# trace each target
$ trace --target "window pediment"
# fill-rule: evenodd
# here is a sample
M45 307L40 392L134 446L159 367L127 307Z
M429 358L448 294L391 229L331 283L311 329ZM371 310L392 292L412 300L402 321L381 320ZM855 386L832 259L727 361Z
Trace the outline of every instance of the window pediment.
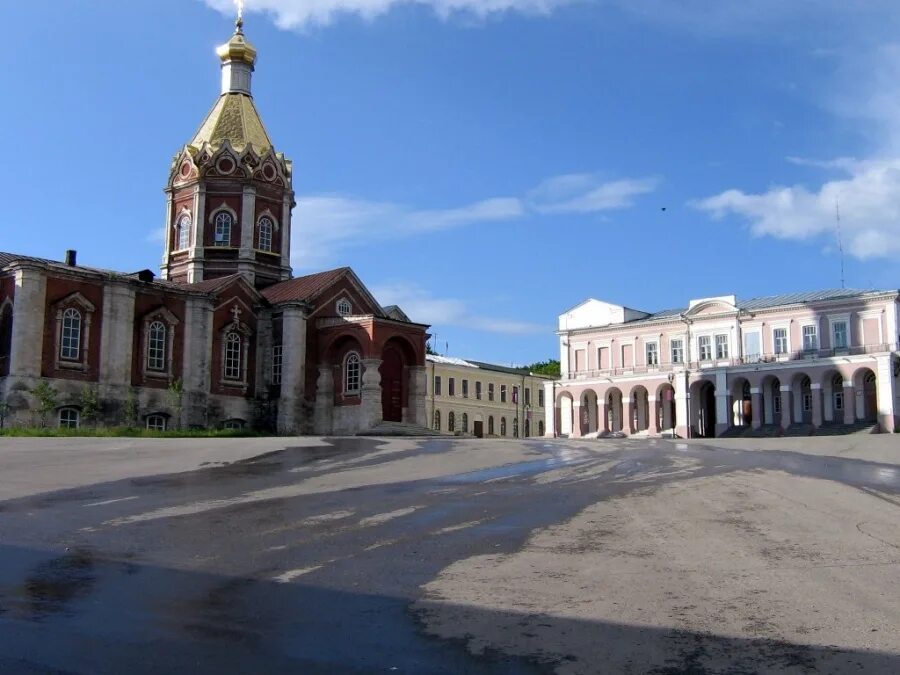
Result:
M67 296L56 302L54 306L60 310L66 307L74 307L82 310L86 313L91 313L96 311L95 305L79 292L75 292Z
M143 320L146 324L155 320L161 320L170 326L177 326L180 322L174 314L164 306L160 306L144 315Z

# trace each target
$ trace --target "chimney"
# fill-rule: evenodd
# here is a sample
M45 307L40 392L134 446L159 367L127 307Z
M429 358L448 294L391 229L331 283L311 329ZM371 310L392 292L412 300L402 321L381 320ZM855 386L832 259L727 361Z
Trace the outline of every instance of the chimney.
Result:
M76 266L77 252L76 250L70 250L66 250L65 259L65 264L69 266Z

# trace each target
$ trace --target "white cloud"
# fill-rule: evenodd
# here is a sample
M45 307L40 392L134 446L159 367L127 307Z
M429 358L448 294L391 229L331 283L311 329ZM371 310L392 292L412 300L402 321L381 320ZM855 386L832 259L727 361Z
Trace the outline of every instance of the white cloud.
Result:
M349 196L332 194L300 196L293 216L292 263L299 268L309 269L330 264L339 250L381 240L402 238L478 224L507 222L533 215L570 213L587 214L630 207L637 196L652 191L658 182L654 179L629 179L605 182L590 173L549 178L524 197L494 197L463 206L443 209L418 209L397 203L366 200Z
M295 29L313 25L328 25L341 16L357 15L369 21L402 5L417 5L431 8L438 16L445 19L455 14L461 14L483 19L491 15L512 11L534 15L547 15L558 7L574 0L246 0L246 12L264 12L272 15L277 25L284 29ZM234 14L234 0L204 0L208 5L226 14Z
M503 334L544 334L552 330L552 326L546 326L534 323L484 316L475 312L462 300L450 298L437 298L420 286L402 283L395 283L371 288L373 295L384 305L397 304L414 321L437 326L459 326L479 331Z
M861 259L890 256L900 252L900 159L857 161L844 159L828 164L828 168L843 170L845 177L824 182L819 188L811 190L801 185L774 187L762 193L749 194L735 188L696 202L692 205L716 218L735 215L749 222L753 234L791 240L808 240L820 237L834 238L836 234L836 203L840 203L841 231L846 251Z

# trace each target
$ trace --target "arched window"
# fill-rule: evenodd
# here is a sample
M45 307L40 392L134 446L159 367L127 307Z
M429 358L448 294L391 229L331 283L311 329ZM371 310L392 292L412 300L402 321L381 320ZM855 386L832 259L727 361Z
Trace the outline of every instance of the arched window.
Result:
M339 316L347 316L351 315L352 311L352 307L350 303L347 299L343 298L344 299L339 300L336 307L336 310Z
M462 418L462 429L461 429L463 433L468 433L468 417L467 413L463 413Z
M226 247L231 245L231 233L233 222L233 216L228 211L221 211L215 215L214 224L215 228L214 245L218 247Z
M506 421L505 417L501 417L500 424L500 436L506 436Z
M272 252L272 247L274 224L273 220L267 216L263 216L258 220L259 240L259 250L268 252Z
M223 374L225 379L234 380L240 380L242 375L242 340L240 335L235 332L229 332L226 336L225 341Z
M455 432L455 415L452 411L448 413L448 432Z
M344 367L344 394L357 394L360 392L361 378L361 364L359 354L352 352L346 356Z
M81 332L82 322L81 313L73 308L69 308L63 313L62 331L60 345L60 358L75 361L80 359Z
M493 416L489 416L488 421L488 435L492 436L495 432L494 431L494 420Z
M62 408L59 412L59 427L64 428L75 429L79 428L80 422L80 412L74 408Z
M177 246L178 250L184 250L190 247L191 225L191 217L185 213L179 218L177 229Z
M435 431L440 431L441 427L441 415L439 410L434 410L434 418L433 427Z
M516 417L513 421L513 436L514 438L518 438L519 431L519 427L518 418Z
M158 414L148 415L146 422L146 427L148 430L161 431L165 431L167 427L167 418L163 415Z
M166 370L166 326L160 321L153 321L149 327L147 335L147 370L160 371Z

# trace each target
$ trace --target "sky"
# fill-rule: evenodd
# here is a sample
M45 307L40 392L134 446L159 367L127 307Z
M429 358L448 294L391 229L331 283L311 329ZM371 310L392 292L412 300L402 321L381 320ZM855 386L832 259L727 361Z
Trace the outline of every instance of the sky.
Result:
M885 0L717 0L287 0L246 0L246 35L260 52L253 84L255 100L276 148L293 160L296 197L292 258L297 275L350 264L383 304L400 304L413 320L430 324L440 353L510 365L557 358L556 316L591 296L649 312L686 305L690 299L730 294L743 298L841 286L841 243L846 287L897 288L900 237L900 8ZM8 58L0 101L4 155L0 177L6 196L0 234L0 249L61 260L66 248L79 249L79 263L128 271L160 266L165 185L172 157L191 137L220 93L216 47L230 37L235 13L232 0L32 0L3 6Z

